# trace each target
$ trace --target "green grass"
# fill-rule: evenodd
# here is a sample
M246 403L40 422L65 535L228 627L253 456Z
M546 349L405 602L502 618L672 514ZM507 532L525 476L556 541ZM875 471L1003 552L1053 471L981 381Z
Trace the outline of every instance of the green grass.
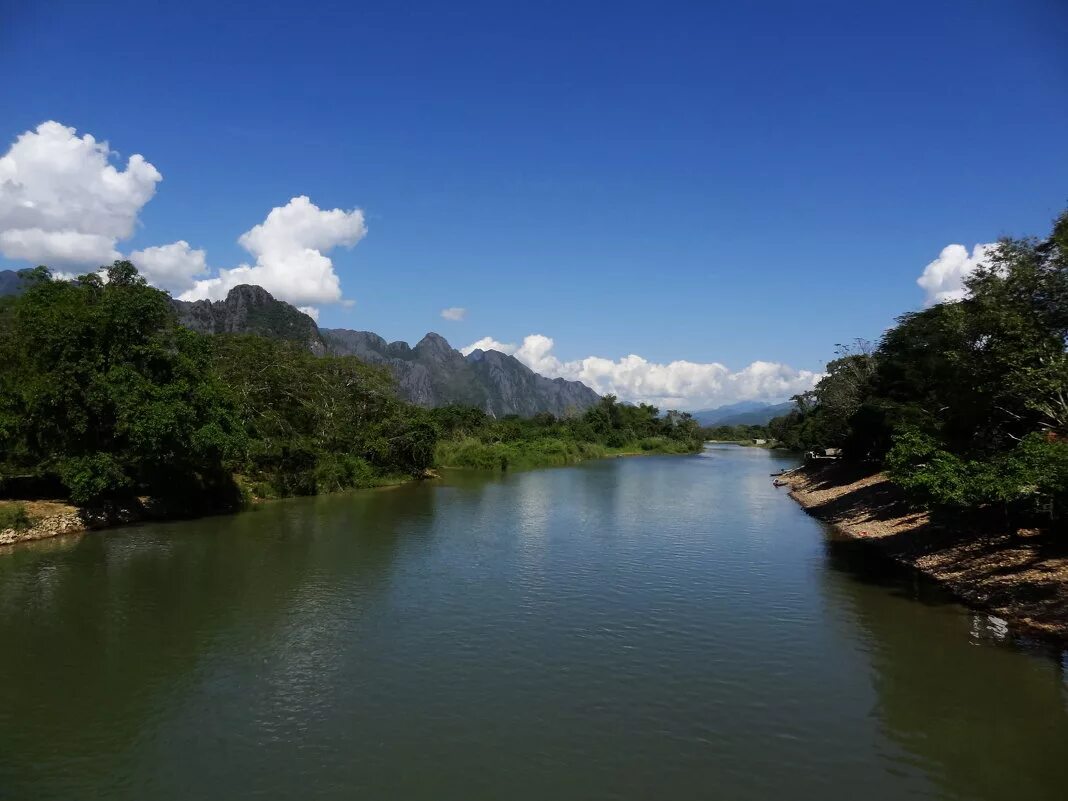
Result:
M246 506L256 500L278 499L287 497L317 495L356 489L377 488L405 483L415 479L411 474L383 471L375 468L361 458L340 454L326 454L318 462L313 469L296 473L274 472L253 476L241 475L235 476Z
M663 437L652 437L615 447L608 447L598 443L549 437L540 439L487 443L475 438L440 441L435 452L435 462L439 467L487 470L515 470L575 464L586 460L621 455L652 453L678 454L695 452L700 446Z
M24 505L20 503L9 504L5 503L0 505L0 530L16 529L20 531L32 527L33 521L28 514Z
M694 453L700 451L703 443L699 441L681 441L664 437L650 437L639 440L635 444L625 446L624 452L632 453L637 452L645 453L678 454Z

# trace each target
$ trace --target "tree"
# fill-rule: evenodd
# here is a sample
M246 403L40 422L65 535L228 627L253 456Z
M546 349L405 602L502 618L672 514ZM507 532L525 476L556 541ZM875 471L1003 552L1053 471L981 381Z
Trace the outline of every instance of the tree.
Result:
M2 354L6 367L0 379L0 431L6 471L32 471L60 476L75 503L92 504L123 500L142 494L184 503L191 498L232 501L234 489L224 462L241 440L240 429L227 398L211 369L210 352L202 338L178 326L167 295L146 285L129 262L116 262L107 269L107 283L92 275L73 282L50 280L43 267L3 320Z
M439 428L429 412L400 402L396 397L392 380L383 370L364 364L354 357L317 357L297 343L249 335L212 338L213 366L235 403L246 441L235 466L256 483L260 494L289 495L313 494L328 489L371 485L384 473L420 474L432 464ZM467 414L456 410L442 415L461 427Z

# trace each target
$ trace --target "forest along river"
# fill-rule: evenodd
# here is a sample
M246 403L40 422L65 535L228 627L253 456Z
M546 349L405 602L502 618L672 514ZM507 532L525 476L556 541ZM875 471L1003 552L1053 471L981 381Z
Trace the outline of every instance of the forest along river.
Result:
M142 526L9 548L0 553L0 798L23 799L645 799L1064 799L1068 788L1068 666L1057 648L1013 640L998 621L978 615L838 540L772 485L769 475L792 460L761 449L710 445L700 456L618 459L495 477L453 473L438 481L391 489L279 502L236 516Z

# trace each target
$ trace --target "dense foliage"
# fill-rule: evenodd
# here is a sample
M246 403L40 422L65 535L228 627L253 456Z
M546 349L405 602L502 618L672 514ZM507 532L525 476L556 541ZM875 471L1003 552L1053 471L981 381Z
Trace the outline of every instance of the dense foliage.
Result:
M352 357L317 357L296 343L253 336L219 336L212 341L215 370L228 390L245 435L233 456L235 465L250 481L257 495L295 495L374 485L390 477L418 475L431 466L438 433L426 411L397 400L389 375Z
M177 326L167 295L147 286L128 262L116 262L107 272L107 282L92 274L73 282L51 280L47 271L39 267L22 296L5 300L0 315L0 449L5 474L33 472L58 476L76 503L112 501L143 494L174 501L192 497L221 499L233 490L226 462L243 438L225 387L211 368L211 353L206 339Z
M842 349L814 390L796 398L798 409L769 423L769 433L782 443L804 451L840 446L847 457L885 465L891 477L914 497L935 507L965 509L997 504L1007 513L1026 515L1052 504L1064 516L1068 508L1068 215L1063 214L1047 239L1004 239L984 264L966 279L967 297L903 315L874 349L862 344Z
M766 425L754 424L739 424L735 425L717 425L704 427L703 434L705 439L721 442L734 442L746 444L751 444L760 440L767 440L770 436Z
M699 450L703 439L699 426L689 414L671 411L662 416L656 407L645 404L636 406L619 403L614 396L607 396L580 416L560 419L544 412L527 419L512 416L497 420L474 408L450 406L432 410L432 416L443 436L437 447L437 462L443 466L488 469L503 469L566 464L616 453L684 453Z
M52 280L47 270L38 267L21 297L2 299L0 321L0 476L56 477L76 504L109 504L146 496L168 507L193 512L239 503L238 477L247 477L255 493L263 495L309 494L327 489L376 484L392 475L416 475L431 464L437 435L425 412L397 401L387 376L351 358L317 358L293 343L254 337L208 337L179 327L168 295L147 285L129 262L117 262L107 270L107 281L90 274L71 282Z
M300 342L249 335L202 335L180 327L169 295L147 285L130 262L115 262L102 278L95 273L70 281L54 280L43 266L25 275L21 296L0 298L0 485L60 487L75 504L87 505L125 504L146 496L167 510L194 513L238 504L248 492L263 497L306 494L379 484L425 474L432 465L504 469L568 463L618 452L687 452L700 447L700 430L689 415L618 403L611 396L576 418L495 419L470 406L427 410L399 401L390 375L353 357L316 356Z

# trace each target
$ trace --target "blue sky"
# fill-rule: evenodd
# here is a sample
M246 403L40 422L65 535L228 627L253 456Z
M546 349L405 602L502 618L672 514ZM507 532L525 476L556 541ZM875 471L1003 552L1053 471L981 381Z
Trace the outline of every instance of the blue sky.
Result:
M650 362L720 362L734 372L759 359L817 372L839 342L878 335L896 316L925 302L916 279L947 245L988 243L1005 234L1042 234L1068 201L1068 5L1061 0L934 2L629 3L93 3L5 4L0 32L0 154L20 135L51 119L108 142L120 167L136 152L163 174L121 253L185 239L215 269L252 261L236 239L295 196L306 195L319 209L362 209L367 235L354 247L329 250L344 296L356 305L319 304L321 325L369 329L408 342L436 329L458 347L486 336L511 344L534 332L552 337L559 361L638 354ZM462 322L441 319L445 306L468 309ZM731 400L740 390L690 400Z

